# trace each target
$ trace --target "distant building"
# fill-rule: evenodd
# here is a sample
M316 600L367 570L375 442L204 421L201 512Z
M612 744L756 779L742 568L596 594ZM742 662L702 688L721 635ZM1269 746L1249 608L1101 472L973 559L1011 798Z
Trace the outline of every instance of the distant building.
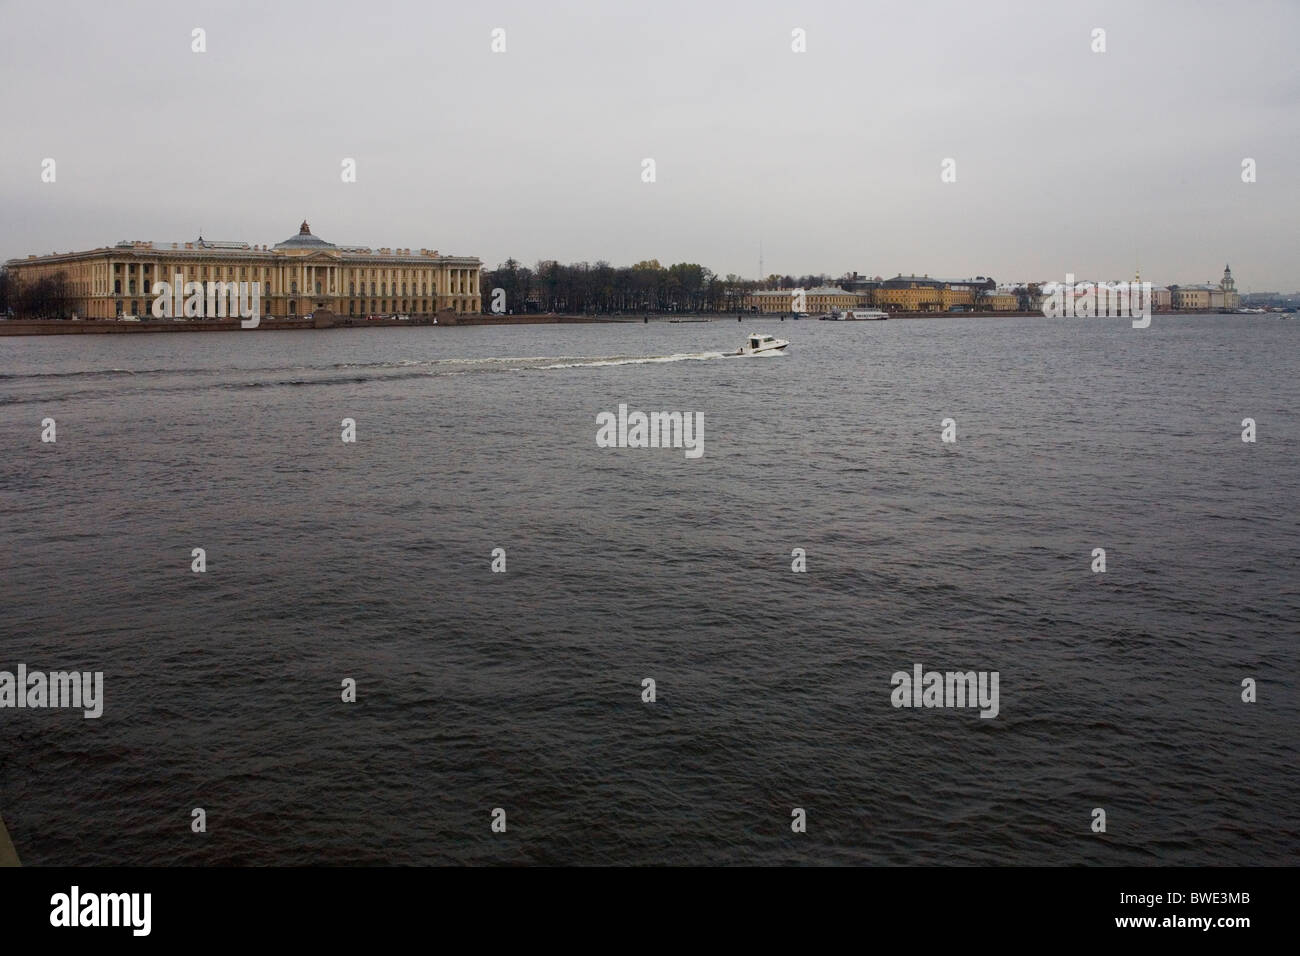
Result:
M1152 286L1150 290L1150 303L1151 311L1169 311L1173 308L1172 301L1173 296L1170 288L1161 286ZM1135 274L1133 283L1140 287L1142 282L1139 269Z
M1010 291L994 290L983 295L979 300L979 304L994 311L1017 311L1020 306L1020 297L1015 293Z
M463 312L481 312L479 281L481 261L474 257L442 256L437 251L339 246L312 235L305 221L297 234L271 248L240 242L217 242L202 239L179 243L124 241L111 247L11 260L5 265L20 284L62 274L70 286L72 311L85 318L109 318L119 315L149 315L155 283L173 283L178 274L184 282L259 282L262 316L288 316L326 308L338 314Z
M1229 266L1225 266L1223 277L1217 285L1207 283L1203 284L1170 287L1173 310L1234 310L1240 307L1240 299Z
M805 296L808 314L820 314L827 313L837 310L852 309L866 304L865 297L859 294L849 292L841 288L829 286L821 286L806 291Z
M874 277L862 276L853 271L837 280L837 285L846 291L860 294L865 293L870 294L881 285L884 280L879 276Z
M803 290L804 312L808 314L821 314L839 310L852 309L867 304L865 295L849 292L841 288L829 286ZM756 291L751 293L745 299L745 307L767 314L789 314L795 311L797 289Z
M758 290L745 295L744 304L746 309L768 314L788 314L792 312L794 300L791 290Z
M986 280L951 283L926 276L918 277L914 275L904 276L900 274L891 279L884 280L873 293L874 305L887 310L909 312L937 312L948 311L955 307L968 309L975 307L976 289L983 287Z

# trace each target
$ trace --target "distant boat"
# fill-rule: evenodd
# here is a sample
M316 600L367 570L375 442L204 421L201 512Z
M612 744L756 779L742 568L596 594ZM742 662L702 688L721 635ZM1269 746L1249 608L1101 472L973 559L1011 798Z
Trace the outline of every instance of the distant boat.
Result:
M781 352L789 346L789 342L767 334L751 334L746 344L737 351L736 355L751 355L770 352Z
M888 313L880 310L861 310L833 311L820 317L823 321L882 321L888 319Z

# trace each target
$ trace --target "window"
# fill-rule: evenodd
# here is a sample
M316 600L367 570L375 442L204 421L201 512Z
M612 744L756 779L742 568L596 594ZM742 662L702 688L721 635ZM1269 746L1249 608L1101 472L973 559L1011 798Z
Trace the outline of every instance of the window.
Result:
M114 282L114 286L113 290L114 294L120 294L122 290L121 289L121 280L117 278ZM120 312L120 302L119 304L119 314Z

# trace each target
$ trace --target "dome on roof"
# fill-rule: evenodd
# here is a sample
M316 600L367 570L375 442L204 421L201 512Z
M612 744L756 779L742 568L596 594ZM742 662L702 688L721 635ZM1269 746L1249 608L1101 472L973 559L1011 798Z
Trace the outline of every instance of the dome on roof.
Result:
M298 234L277 244L274 248L278 249L285 248L334 248L333 244L312 235L308 223L304 220L301 225Z

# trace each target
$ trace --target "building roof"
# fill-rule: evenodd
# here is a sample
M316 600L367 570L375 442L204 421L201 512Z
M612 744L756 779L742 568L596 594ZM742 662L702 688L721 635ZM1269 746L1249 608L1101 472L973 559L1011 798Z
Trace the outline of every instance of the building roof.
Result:
M336 248L333 244L312 235L308 223L304 220L297 235L275 245L275 249L288 248Z
M937 288L943 286L944 281L926 276L919 277L914 275L905 276L900 274L893 278L884 280L884 285L891 288L904 287L908 284L914 284L926 287Z
M839 287L821 286L814 288L801 290L806 294L831 295L856 295ZM800 290L796 288L781 290L757 290L748 294L756 296L779 296L788 298L793 293Z

